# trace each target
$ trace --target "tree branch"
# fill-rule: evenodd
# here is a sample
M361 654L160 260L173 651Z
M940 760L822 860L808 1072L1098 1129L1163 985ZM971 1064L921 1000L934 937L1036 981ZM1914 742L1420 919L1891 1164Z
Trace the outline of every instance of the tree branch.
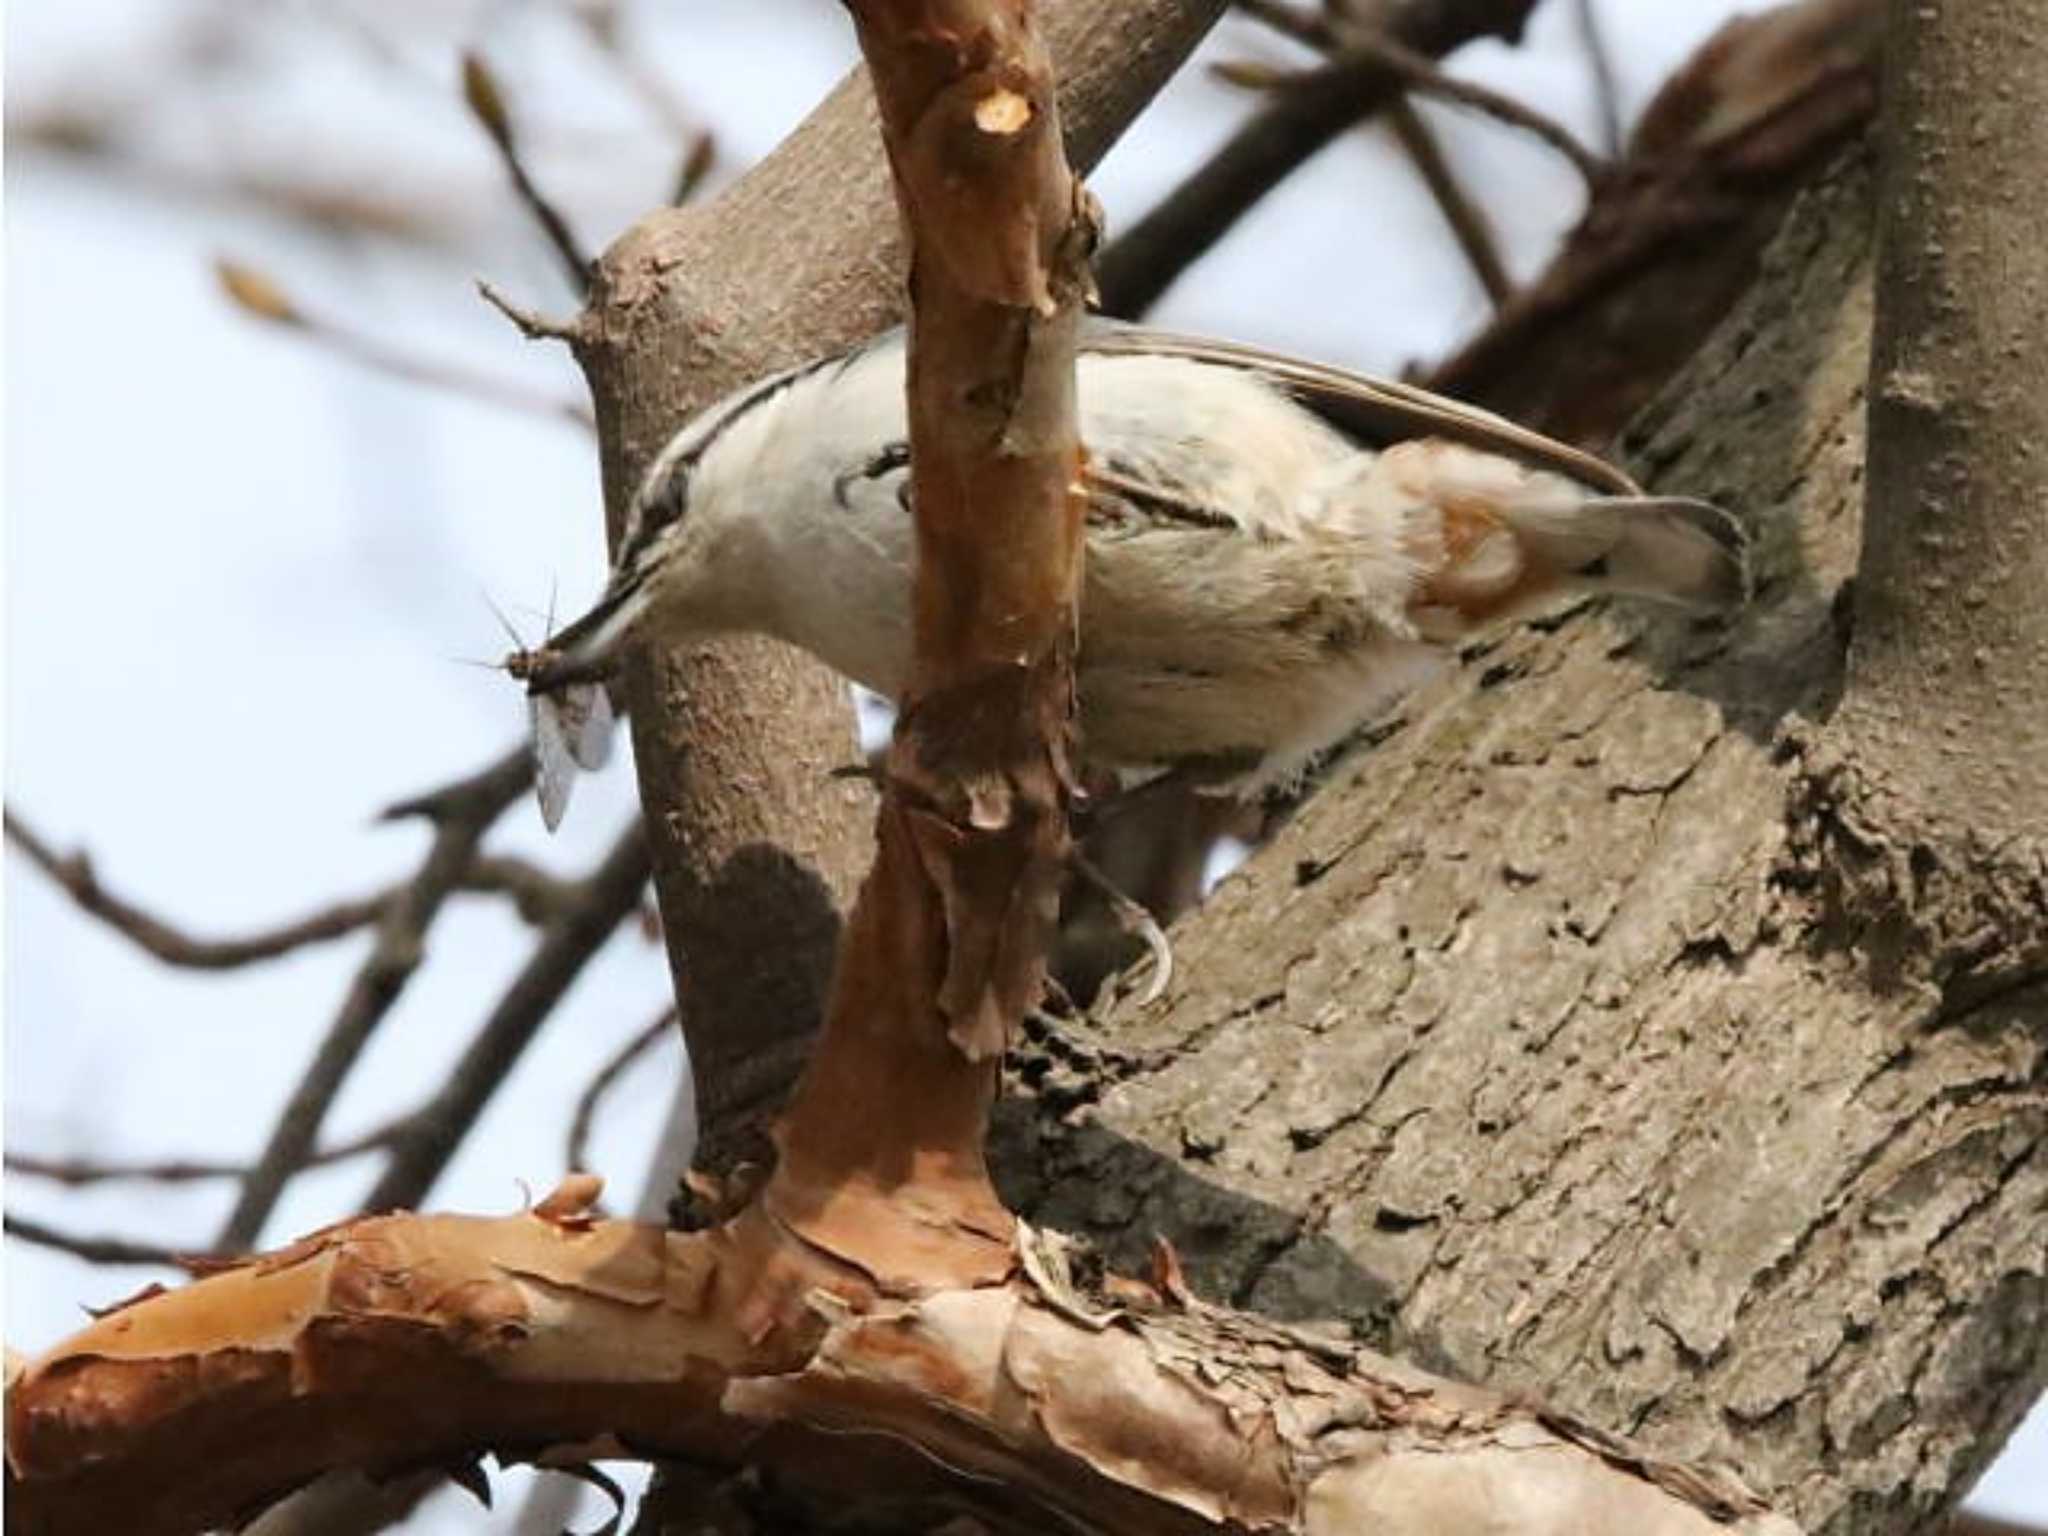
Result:
M53 880L84 911L101 920L156 959L181 968L223 970L280 957L308 945L338 939L378 921L409 887L401 883L371 897L337 903L288 924L235 939L197 938L103 888L87 853L60 855L10 809L4 813L5 837ZM539 925L564 908L574 890L529 861L511 857L477 858L454 887L462 892L506 895L524 920Z
M578 1097L566 1141L564 1167L570 1171L589 1170L588 1143L599 1105L618 1079L644 1055L679 1030L676 1007L671 1003L607 1060Z
M1452 75L1437 67L1428 56L1389 37L1367 33L1347 40L1346 47L1375 58L1399 75L1416 92L1469 108L1536 137L1570 163L1589 187L1596 187L1606 174L1608 165L1556 119L1504 93Z
M306 310L270 277L241 262L220 257L214 267L223 292L249 316L293 332L324 346L343 358L370 371L499 406L568 422L589 432L595 425L589 408L582 403L529 390L511 382L438 359L422 357L335 320Z
M580 295L589 292L592 263L570 230L565 218L534 182L520 152L509 111L495 77L480 53L465 53L462 62L462 83L465 102L496 148L516 192L562 263L572 291Z
M1337 55L1360 54L1374 57L1407 82L1413 92L1472 109L1501 123L1532 134L1570 162L1589 186L1597 185L1608 169L1604 160L1589 149L1559 121L1513 97L1446 72L1427 57L1373 31L1320 18L1298 19L1291 6L1266 4L1252 11L1291 34ZM1249 88L1272 91L1294 88L1313 75L1224 62L1211 67L1217 76Z
M1625 156L1596 189L1587 211L1550 267L1504 306L1485 329L1425 375L1423 383L1590 448L1601 449L1696 350L1754 279L1760 254L1795 196L1871 120L1882 25L1875 0L1808 0L1728 22L1667 82L1646 110Z
M104 1162L88 1159L53 1159L9 1150L4 1157L7 1171L75 1186L118 1180L165 1182L191 1182L217 1178L246 1178L251 1170L247 1164L184 1160L124 1163ZM304 1167L324 1166L388 1146L408 1117L401 1117L366 1134L313 1152L306 1159Z
M2048 829L2048 506L2048 391L2047 225L2038 200L2017 195L2048 156L2048 8L2034 0L1984 0L1975 6L1890 4L1881 165L1880 258L1870 384L1870 471L1844 722L1867 777L1952 834L2002 822Z
M1625 138L1621 112L1618 81L1607 39L1597 11L1596 0L1575 0L1574 15L1586 56L1601 127L1602 152L1610 158L1620 154Z
M183 1269L193 1261L222 1258L222 1253L202 1250L177 1249L120 1237L75 1235L8 1211L2 1219L6 1235L98 1264L115 1265L155 1265Z
M396 1128L390 1140L392 1159L364 1203L367 1210L419 1206L491 1098L591 958L638 907L650 873L647 836L637 819L620 837L574 899L545 930L533 952L437 1093Z
M216 1244L226 1250L246 1249L254 1242L289 1177L305 1165L325 1116L348 1073L423 958L424 937L442 905L474 863L482 839L500 815L532 786L532 759L523 745L472 776L386 810L386 819L421 815L434 824L433 840L411 883L381 914L375 944L358 969L340 1009L306 1073L290 1097Z
M23 1536L108 1530L163 1536L229 1523L334 1465L386 1469L600 1440L641 1454L727 1462L744 1456L806 1481L829 1469L836 1511L864 1506L900 1515L966 1506L1012 1530L1077 1519L1109 1534L1258 1528L1321 1536L1371 1529L1453 1529L1515 1509L1528 1536L1781 1536L1789 1530L1728 1475L1678 1467L1568 1417L1206 1306L1179 1288L1169 1255L1151 1284L1125 1282L1110 1296L1075 1285L1061 1244L1024 1233L1012 1282L888 1299L758 1217L695 1236L587 1218L590 1179L515 1217L367 1217L311 1236L287 1250L116 1310L28 1367L6 1396L9 1528Z
M1349 51L1277 95L1238 130L1211 158L1103 252L1096 267L1104 312L1129 319L1142 315L1168 287L1272 188L1338 136L1382 108L1401 88L1403 77L1385 57ZM1518 38L1534 0L1408 0L1388 18L1384 38L1413 52L1436 58L1480 36Z
M1389 125L1436 202L1474 274L1496 309L1511 297L1515 287L1499 251L1495 233L1485 211L1471 200L1450 163L1436 134L1409 99L1397 98L1387 108Z

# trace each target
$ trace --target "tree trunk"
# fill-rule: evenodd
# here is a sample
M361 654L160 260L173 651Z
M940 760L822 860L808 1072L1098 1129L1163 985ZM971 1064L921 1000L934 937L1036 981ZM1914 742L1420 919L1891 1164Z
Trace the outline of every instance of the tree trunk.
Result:
M1730 635L1622 608L1581 612L1475 648L1462 672L1345 760L1284 833L1175 934L1181 981L1152 1009L1117 1001L1043 1039L1022 1065L1035 1096L1009 1106L1001 1168L1029 1220L1095 1234L1128 1263L1154 1230L1171 1234L1201 1292L1281 1316L1362 1319L1377 1343L1466 1376L1535 1392L1686 1459L1723 1456L1811 1530L1906 1531L1965 1490L2048 1376L2048 917L2040 843L2045 807L2016 798L1973 830L2003 854L1995 872L1898 836L1911 817L1857 788L1856 738L1826 723L1842 694L1848 586L1857 561L1872 294L1870 168L1859 154L1799 206L1752 296L1628 439L1635 465L1661 488L1715 497L1758 529L1759 602ZM1937 876L1948 905L1930 917L1915 881Z

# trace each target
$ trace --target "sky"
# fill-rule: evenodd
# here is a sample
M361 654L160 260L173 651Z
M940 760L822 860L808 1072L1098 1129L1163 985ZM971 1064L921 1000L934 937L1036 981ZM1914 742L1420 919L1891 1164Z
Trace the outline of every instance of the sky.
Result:
M88 847L108 887L205 935L243 932L403 877L425 846L421 827L375 825L379 806L481 766L523 730L517 691L476 663L506 649L488 598L532 634L597 591L603 567L594 451L577 426L366 373L223 304L209 264L228 253L277 275L306 308L558 400L581 399L580 377L559 350L526 343L473 297L478 275L541 309L567 313L571 299L452 93L454 48L480 43L506 83L538 173L594 248L665 194L677 140L553 5L525 0L299 0L210 39L200 0L77 0L6 8L8 121L66 116L99 122L136 147L128 172L10 142L5 185L6 801L59 848ZM11 853L5 871L6 1144L52 1157L249 1159L368 943L360 936L226 976L165 969L89 919ZM1386 372L1441 353L1485 318L1485 301L1420 187L1383 136L1357 133L1284 185L1169 295L1154 319ZM629 9L636 43L689 122L717 128L727 177L770 148L853 62L843 11L820 0L692 0ZM588 969L433 1193L442 1208L508 1211L560 1175L569 1109L594 1067L663 1006L669 979L658 944L627 930ZM365 1131L430 1090L526 954L531 935L498 901L459 897L434 933L428 959L350 1080L328 1128L332 1140ZM1467 115L1429 109L1478 201L1495 212L1516 275L1533 274L1579 211L1577 176L1542 147ZM1246 99L1189 70L1091 180L1115 227L1129 222L1229 131ZM203 1247L231 1202L228 1185L111 1185L71 1192L11 1177L8 1207L76 1230ZM5 1274L6 1340L34 1352L160 1271L98 1267L10 1241ZM1594 103L1568 8L1550 0L1521 48L1476 44L1454 64L1596 136ZM648 1173L664 1189L679 1149L655 1156L683 1069L671 1045L643 1060L610 1097L592 1150L627 1205ZM1728 0L1604 4L1630 110L1733 8ZM560 837L523 805L492 841L569 874L592 866L633 809L629 764L583 784ZM337 235L221 191L223 181L286 182L402 220L415 239ZM351 1211L377 1170L368 1158L300 1178L265 1231L273 1243ZM2048 1523L2048 1415L2037 1411L2027 1439L1978 1491L1982 1507ZM412 1517L413 1532L510 1529L446 1495ZM1270 35L1231 21L1203 57L1294 58ZM1347 293L1341 314L1295 295Z

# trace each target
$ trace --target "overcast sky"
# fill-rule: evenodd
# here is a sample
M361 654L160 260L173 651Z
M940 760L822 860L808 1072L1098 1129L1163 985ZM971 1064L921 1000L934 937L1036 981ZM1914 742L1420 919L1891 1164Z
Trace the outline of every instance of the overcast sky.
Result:
M189 32L198 0L73 0L6 8L8 121L98 115L136 149L136 172L10 144L6 168L6 801L60 847L88 846L107 886L207 936L250 930L401 877L424 848L422 828L371 824L388 801L476 769L522 731L518 692L472 662L505 649L485 593L533 632L594 594L603 571L594 450L578 428L368 374L229 311L208 270L222 251L259 263L310 309L569 401L581 386L565 357L523 342L473 298L481 274L541 308L566 312L570 299L453 95L455 48L480 41L502 72L540 172L593 248L665 194L676 144L558 12L536 0L337 0L253 8L224 59ZM10 854L5 875L6 1145L50 1157L249 1159L364 953L362 936L226 977L164 969L89 920ZM1439 354L1483 320L1486 302L1402 160L1380 135L1357 133L1291 180L1172 293L1154 318L1386 371ZM822 0L679 0L633 8L639 45L693 119L717 128L730 175L773 145L853 60L844 12ZM627 931L592 965L433 1193L435 1206L506 1211L560 1174L568 1110L595 1065L653 1016L669 990L659 946ZM527 952L531 935L496 901L460 898L435 930L429 958L349 1082L325 1139L363 1132L430 1091ZM1533 273L1579 210L1578 179L1546 149L1482 121L1430 109L1475 196L1496 215L1516 273ZM1092 180L1115 228L1134 216L1230 130L1245 100L1189 71ZM113 1185L72 1193L13 1177L8 1207L77 1230L202 1247L233 1196L227 1185ZM12 1241L7 1245L6 1340L32 1352L76 1328L82 1313L163 1274L94 1267ZM1568 7L1550 0L1521 48L1473 46L1455 64L1597 137L1593 99ZM1605 4L1629 110L1733 7L1727 0ZM580 791L559 838L522 805L493 841L572 873L592 864L632 811L630 767L623 762ZM678 1082L678 1050L647 1058L609 1100L594 1158L630 1204ZM374 204L423 238L336 236L212 190L226 177L291 184ZM362 1160L299 1179L265 1233L274 1242L352 1211L376 1169ZM1980 1493L1987 1506L2048 1522L2048 1415L2035 1414L2029 1475L2015 1454ZM1231 22L1205 56L1290 58L1268 34ZM497 1529L458 1503L437 1498L409 1530Z

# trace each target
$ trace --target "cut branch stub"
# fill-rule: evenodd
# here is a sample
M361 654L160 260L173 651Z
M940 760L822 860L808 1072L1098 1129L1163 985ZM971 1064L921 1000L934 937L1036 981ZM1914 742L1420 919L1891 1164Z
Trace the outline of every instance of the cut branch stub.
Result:
M1002 1276L1011 1266L1010 1222L988 1182L982 1147L998 1062L1012 1028L1041 987L1064 861L1075 707L1073 661L1082 543L1073 351L1096 221L1064 158L1049 60L1023 3L959 0L888 4L853 4L911 249L910 433L917 546L913 660L878 822L878 858L846 931L825 1030L779 1138L781 1161L765 1199L778 1217L889 1288Z

